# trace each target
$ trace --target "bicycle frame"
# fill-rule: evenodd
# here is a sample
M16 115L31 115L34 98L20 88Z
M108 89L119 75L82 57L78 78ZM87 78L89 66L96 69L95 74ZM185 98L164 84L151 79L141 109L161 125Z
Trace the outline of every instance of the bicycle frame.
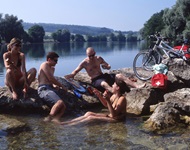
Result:
M157 38L157 39L156 43L153 48L154 51L158 51L157 52L162 59L164 58L164 54L167 58L171 58L170 54L169 56L170 53L175 55L176 56L180 58L182 58L186 60L186 58L182 56L184 56L184 53L183 48L185 44L182 44L181 48L179 49L181 50L176 50L170 46L165 42L164 43L163 38L159 37L155 35L153 36Z

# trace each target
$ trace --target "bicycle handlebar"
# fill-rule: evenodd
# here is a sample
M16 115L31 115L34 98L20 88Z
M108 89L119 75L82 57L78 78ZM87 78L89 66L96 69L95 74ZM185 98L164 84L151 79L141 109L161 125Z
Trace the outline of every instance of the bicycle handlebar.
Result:
M156 38L157 40L157 41L161 39L161 40L166 41L174 39L172 38L163 37L159 34L161 33L157 33L153 35L151 35L150 34L149 39ZM184 44L188 44L190 41L188 39L184 39L183 42Z

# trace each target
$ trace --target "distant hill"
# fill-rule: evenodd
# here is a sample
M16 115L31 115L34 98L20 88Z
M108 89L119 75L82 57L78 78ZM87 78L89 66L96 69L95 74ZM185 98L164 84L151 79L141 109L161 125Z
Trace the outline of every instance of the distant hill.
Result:
M34 25L37 24L43 27L46 33L47 32L55 32L60 29L62 29L60 30L66 29L70 31L70 33L76 34L89 35L106 35L114 32L114 30L112 29L107 28L103 27L104 28L97 27L87 26L71 25L58 24L40 23L29 23L23 22L23 26L25 30L27 30Z

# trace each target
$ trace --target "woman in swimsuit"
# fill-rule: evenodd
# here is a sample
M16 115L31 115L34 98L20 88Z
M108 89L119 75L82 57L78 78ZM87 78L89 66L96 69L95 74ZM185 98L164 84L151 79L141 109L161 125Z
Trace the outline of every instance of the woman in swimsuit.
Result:
M21 43L22 44L20 40L16 38L13 38L7 46L7 50L9 50L3 54L4 63L6 70L6 74L5 83L9 88L12 94L13 101L18 99L18 90L16 89L22 89L23 91L24 97L26 96L27 92L27 90L32 82L35 80L36 72L37 72L35 68L31 68L28 72L26 72L25 61L25 57L24 53L20 52L21 47Z
M60 124L65 125L75 125L81 123L86 123L94 121L100 121L113 122L117 122L122 120L125 119L126 113L126 99L124 95L125 92L129 92L130 90L128 86L122 81L116 78L116 79L113 85L112 86L113 90L113 94L110 98L109 96L110 95L106 92L105 91L103 97L107 103L107 107L109 111L109 114L98 113L88 112L83 116L77 118L70 121L63 122ZM97 96L101 96L99 91L98 90L94 90L94 92Z

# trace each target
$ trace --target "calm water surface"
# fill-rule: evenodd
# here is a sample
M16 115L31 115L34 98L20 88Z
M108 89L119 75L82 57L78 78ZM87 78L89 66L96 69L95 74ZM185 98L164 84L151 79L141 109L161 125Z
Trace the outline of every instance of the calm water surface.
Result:
M85 50L86 51L87 46L92 46L95 48L96 52L97 55L101 55L112 67L112 69L115 69L127 67L132 67L132 64L134 57L139 50L142 45L142 43L138 42L140 43L83 43L73 44L75 43L70 44L66 43L62 44L57 44L49 43L41 44L25 45L23 46L21 51L25 53L26 59L26 66L27 70L31 68L31 67L35 67L38 70L41 63L45 61L46 59L46 54L50 51L54 51L58 53L60 57L57 65L56 66L56 70L55 75L58 76L62 76L71 73L77 66L86 56ZM2 56L5 51L6 51L6 47L5 46L1 46L0 71L0 86L4 86L5 70Z
M162 135L146 132L141 127L143 120L140 118L127 118L125 122L119 123L94 123L69 127L61 126L49 123L46 124L42 121L44 116L43 114L28 114L23 113L19 114L10 114L6 116L14 118L26 123L29 127L29 130L16 135L8 135L0 130L0 149L6 150L9 149L30 149L35 150L64 149L68 150L73 149L82 149L86 150L91 149L103 150L101 149L114 150L124 150L122 149L131 150L145 150L149 149L170 150L186 150L190 149L190 129L185 129L179 132L172 132ZM50 51L55 51L61 56L56 67L55 75L62 76L72 72L77 66L80 61L86 57L85 51L88 46L93 46L98 54L96 55L100 55L109 63L110 63L113 69L128 67L132 67L132 63L135 55L143 45L142 43L101 43L67 44L60 44L44 43L46 44L24 45L22 49L26 56L26 65L27 69L34 67L38 70L41 63L45 61L46 54ZM2 56L6 49L2 45L1 49L0 78L0 86L4 86L4 81L5 69L3 63ZM65 116L61 119L66 120L74 118L77 116ZM107 110L100 108L100 109L94 108L98 112Z

